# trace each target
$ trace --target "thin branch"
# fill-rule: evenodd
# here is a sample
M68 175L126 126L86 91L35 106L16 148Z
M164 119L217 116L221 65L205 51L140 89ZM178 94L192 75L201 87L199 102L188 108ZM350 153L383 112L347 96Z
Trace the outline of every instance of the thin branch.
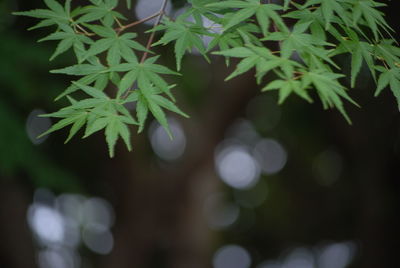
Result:
M141 59L141 63L143 63L146 59L148 55L148 52L152 45L155 36L155 32L154 30L151 34L146 46L147 51L145 51ZM159 12L158 17L153 27L153 29L160 24L162 18L165 12L165 11L167 4L167 0L163 0L163 2L161 8Z
M133 22L126 25L122 25L122 23L117 19L119 18L114 17L119 27L114 29L118 34L125 30L140 24L155 18L156 17L161 15L163 13L160 11L156 13L151 15L150 16L140 20L136 21ZM81 26L79 24L75 24L75 25L80 31L81 32L77 31L77 33L87 36L93 36L97 35L95 33L91 33L87 31Z
M124 29L135 26L136 25L152 19L158 16L158 17L153 27L153 29L160 24L160 23L165 11L167 3L167 0L164 0L161 7L160 11L148 17L136 22L126 25ZM153 42L155 36L155 32L153 31L150 36L147 43L146 48L146 50L143 55L140 62L143 63L146 59L148 55L148 51L149 51ZM123 99L127 98L129 94L133 90L129 90L122 96L122 100Z
M126 25L121 25L119 28L115 29L118 33L119 33L127 29L150 20L156 17L161 15L161 13L160 11L156 13L145 18L131 23Z

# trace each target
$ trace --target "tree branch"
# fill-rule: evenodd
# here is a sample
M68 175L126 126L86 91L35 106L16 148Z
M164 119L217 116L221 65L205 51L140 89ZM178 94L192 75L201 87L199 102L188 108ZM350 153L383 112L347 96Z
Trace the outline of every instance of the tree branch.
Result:
M145 51L141 59L141 63L143 63L146 59L148 55L148 51L150 48L153 42L155 36L155 32L154 30L151 34L146 46L147 51ZM162 18L165 12L165 11L167 4L167 0L163 0L163 2L161 8L159 12L158 17L153 27L153 29L160 24Z
M115 30L119 33L127 29L150 20L156 17L161 15L161 13L160 11L156 13L149 16L145 18L131 23L126 25L123 25L116 29Z
M133 27L150 20L155 18L158 16L162 15L163 11L164 10L160 11L140 20L136 21L133 22L126 25L122 25L120 21L116 18L115 19L117 22L119 27L114 29L118 34L119 34L125 30ZM77 33L79 33L88 36L92 36L96 35L95 33L91 33L87 31L81 26L79 24L75 24L75 26L82 31Z

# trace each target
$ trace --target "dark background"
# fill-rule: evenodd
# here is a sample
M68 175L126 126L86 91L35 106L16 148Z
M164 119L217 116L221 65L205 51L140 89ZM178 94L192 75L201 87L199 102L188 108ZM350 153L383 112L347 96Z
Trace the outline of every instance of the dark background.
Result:
M84 140L76 138L65 146L66 130L53 134L41 143L29 138L35 136L49 123L35 117L39 113L55 111L64 103L51 101L68 85L68 77L49 74L49 70L73 64L72 54L67 54L52 62L48 62L55 43L36 43L47 31L25 31L35 23L33 19L11 17L11 11L43 7L42 1L0 1L0 267L9 268L47 267L52 268L76 267L145 268L149 267L192 268L214 267L221 268L247 268L240 263L250 256L252 268L339 268L350 267L375 268L397 267L399 262L400 164L400 115L394 98L388 89L378 98L372 97L376 86L364 69L356 87L349 94L361 105L361 109L345 105L354 124L349 126L337 111L324 111L318 101L311 105L293 96L282 106L276 106L277 96L273 93L260 93L251 73L226 83L222 81L230 71L219 58L212 58L214 64L208 65L200 56L188 55L184 60L182 77L173 81L179 85L175 91L181 108L192 116L190 120L174 117L186 136L185 154L174 160L162 159L148 140L157 127L154 123L144 134L133 136L134 151L130 154L119 143L115 159L109 159L102 132ZM274 174L262 174L257 185L248 191L238 190L223 183L216 172L215 157L217 145L232 142L251 149L255 141L266 138L279 142L287 154L287 162L282 170ZM66 242L71 236L64 231L64 241L57 240L53 215L66 217L60 205L67 196L76 201L68 211L73 214L84 207L83 214L93 211L99 221L115 216L114 224L108 224L109 230L95 231L94 240L85 239L85 220L73 228L82 237L71 246ZM31 223L34 207L47 208L51 213L39 221L46 234L54 234L45 242ZM399 34L398 13L399 4L392 0L384 10L390 24ZM232 224L214 226L212 222L224 219L229 204L237 216ZM164 55L162 62L174 69L173 48L167 47L158 51ZM107 212L86 205L90 200L100 200ZM110 231L113 239L112 250L101 251L102 243L109 245ZM226 245L237 245L234 254L229 256ZM344 70L349 70L349 60L340 58ZM217 258L225 246L226 257ZM94 247L87 241L95 241ZM149 28L144 25L139 31Z

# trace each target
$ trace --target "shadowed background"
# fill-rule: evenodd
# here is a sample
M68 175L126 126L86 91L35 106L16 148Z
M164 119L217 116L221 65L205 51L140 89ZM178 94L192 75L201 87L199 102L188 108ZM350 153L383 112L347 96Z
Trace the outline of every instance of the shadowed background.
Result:
M175 138L171 141L159 125L150 119L145 133L132 136L134 151L130 153L119 143L115 159L109 159L102 132L85 140L76 138L65 146L66 130L41 139L35 138L53 123L36 115L57 110L64 103L51 101L68 85L68 77L49 74L49 70L72 64L72 54L66 54L49 64L48 60L54 48L54 43L35 43L46 31L27 32L26 28L33 25L34 20L10 16L12 11L45 7L41 0L23 1L0 0L0 242L0 267L11 268L164 268L296 268L395 267L399 261L400 165L400 117L394 97L387 90L378 98L373 97L375 86L366 69L362 71L357 87L349 93L363 108L347 107L354 124L349 126L337 111L323 111L318 101L311 105L291 96L283 106L276 105L277 97L274 93L260 94L252 72L228 82L222 82L234 67L227 68L221 58L213 57L211 66L194 52L184 59L182 77L170 81L179 85L174 92L181 107L191 118L168 117ZM126 16L132 20L146 17L159 9L160 0L141 0ZM399 32L397 17L398 4L392 0L384 10L391 25ZM173 47L166 47L155 50L163 55L161 62L174 69ZM179 13L185 1L173 1L167 9L171 16ZM349 72L349 58L339 58L342 68ZM151 24L138 26L138 32L151 28ZM142 35L140 41L145 42L146 36ZM72 1L78 4L86 1Z

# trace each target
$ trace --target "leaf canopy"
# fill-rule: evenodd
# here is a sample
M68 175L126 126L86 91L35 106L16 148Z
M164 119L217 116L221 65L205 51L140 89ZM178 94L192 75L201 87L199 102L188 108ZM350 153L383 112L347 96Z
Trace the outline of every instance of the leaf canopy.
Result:
M303 1L227 0L188 0L184 11L176 16L165 16L165 5L160 6L160 11L143 20L127 23L125 17L117 9L121 3L130 10L133 1L103 0L88 0L86 5L78 7L72 1L44 0L44 8L13 13L17 15L32 17L40 21L30 29L49 27L54 30L39 41L57 41L51 60L64 53L73 52L76 58L76 64L50 71L54 73L73 76L71 83L56 99L68 98L69 104L57 112L43 115L60 119L44 135L70 126L70 130L66 143L83 129L85 138L103 129L111 158L115 153L115 147L119 138L123 140L128 150L132 149L130 132L133 125L143 132L149 115L153 116L170 134L167 113L172 112L187 117L176 104L171 90L174 86L169 79L176 77L184 66L182 62L187 52L200 53L207 61L211 61L210 54L224 57L228 65L233 57L238 59L236 68L225 80L230 80L253 69L262 92L279 91L279 104L294 94L311 103L317 96L325 109L335 107L341 112L346 120L351 121L345 110L345 101L357 106L348 89L355 87L360 73L364 66L368 68L377 85L376 96L389 87L400 106L400 49L392 36L393 30L387 23L380 8L386 4L373 0L307 0ZM173 46L178 73L163 65L155 52L158 46ZM338 55L347 55L350 72L350 84L343 78L347 76L340 63ZM139 32L134 26L156 17L156 23L149 31ZM145 44L141 43L139 35L149 35L149 41Z

